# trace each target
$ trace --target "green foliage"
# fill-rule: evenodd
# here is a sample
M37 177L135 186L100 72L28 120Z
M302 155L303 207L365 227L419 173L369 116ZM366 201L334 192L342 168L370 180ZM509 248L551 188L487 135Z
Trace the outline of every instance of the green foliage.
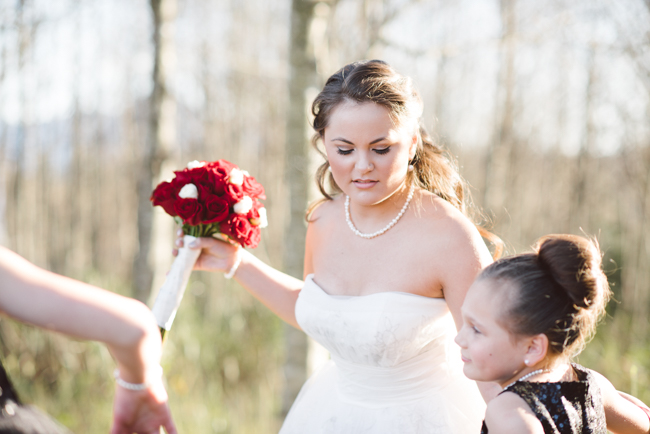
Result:
M629 332L631 325L628 317L621 310L616 316L607 318L599 328L597 334L578 358L578 362L587 367L599 372L609 379L617 389L637 397L646 403L650 403L650 350L644 342L633 338Z

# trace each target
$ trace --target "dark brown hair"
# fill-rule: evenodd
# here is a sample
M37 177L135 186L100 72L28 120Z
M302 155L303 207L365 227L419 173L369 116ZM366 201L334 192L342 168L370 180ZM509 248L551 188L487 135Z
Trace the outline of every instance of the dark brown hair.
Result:
M433 141L421 123L422 102L410 78L400 75L386 63L380 60L369 60L352 63L344 67L330 77L312 104L313 126L316 133L313 138L312 143L318 152L325 157L325 153L318 148L318 142L322 139L332 112L339 104L349 101L360 103L373 102L386 108L394 125L404 125L412 121L417 128L418 142L415 155L411 162L414 167L413 171L408 173L407 182L433 193L446 200L467 216L467 204L466 183L459 174L454 159L442 148ZM329 165L327 160L317 169L316 178L319 189L327 201L341 191L328 169ZM503 243L500 238L477 225L480 234L494 244L494 258L500 257L503 247ZM308 217L320 201L316 202L307 210ZM325 186L326 178L329 185L329 191Z
M511 284L510 300L506 309L503 322L510 331L520 336L531 336L543 333L548 337L550 354L572 356L580 352L588 340L593 336L597 322L604 314L606 305L610 297L610 289L605 275L601 268L602 256L596 242L583 237L571 235L548 235L537 241L534 252L501 259L484 269L477 279L491 279L501 285Z

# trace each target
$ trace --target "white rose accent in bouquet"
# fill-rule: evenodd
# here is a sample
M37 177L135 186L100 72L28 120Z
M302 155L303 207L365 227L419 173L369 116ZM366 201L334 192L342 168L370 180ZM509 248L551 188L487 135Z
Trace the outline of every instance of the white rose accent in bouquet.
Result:
M267 214L266 209L263 207L258 209L259 218L255 219L256 218L250 219L251 224L255 226L259 226L261 228L266 228L268 225Z
M260 216L260 225L259 223L260 228L265 228L268 226L267 213L265 208L263 207L259 209L258 212Z
M242 185L244 180L244 176L245 176L244 172L238 169L233 169L230 174L229 180L229 184L230 183L234 185Z
M192 169L199 168L205 166L206 163L201 161L194 160L190 162L189 162L187 166L188 169Z
M181 198L187 198L198 199L198 191L197 187L193 184L188 184L184 186L183 186L181 190L179 191L178 196Z
M233 209L235 213L240 214L246 214L251 210L253 206L253 202L251 198L247 196L244 196L240 201L235 204L234 203Z

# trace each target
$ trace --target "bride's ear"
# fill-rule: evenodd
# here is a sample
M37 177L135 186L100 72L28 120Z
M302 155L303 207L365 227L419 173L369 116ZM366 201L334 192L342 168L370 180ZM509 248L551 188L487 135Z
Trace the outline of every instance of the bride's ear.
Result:
M417 131L412 134L411 139L411 143L409 147L409 161L412 161L414 158L417 150L417 146L419 141L419 134Z
M529 366L534 366L538 363L545 359L548 351L549 342L548 338L545 334L541 333L540 334L533 336L528 339L528 343L525 356L528 363L526 364Z

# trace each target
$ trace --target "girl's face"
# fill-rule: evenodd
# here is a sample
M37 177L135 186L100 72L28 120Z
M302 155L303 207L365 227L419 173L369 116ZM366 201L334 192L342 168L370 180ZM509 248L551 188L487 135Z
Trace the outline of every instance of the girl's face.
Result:
M417 144L417 136L412 132L394 125L386 108L374 103L364 103L344 102L335 108L331 114L328 125L324 130L323 141L334 179L339 187L355 202L361 205L374 205L385 200L399 190L407 176L409 161L414 157Z
M477 381L496 382L503 387L510 383L517 374L526 367L524 362L530 344L529 339L517 337L513 335L496 320L501 318L503 322L504 305L508 304L507 295L512 292L507 288L496 288L494 280L482 279L474 282L468 291L461 309L463 325L454 341L461 347L461 356L464 363L463 372L469 378Z

